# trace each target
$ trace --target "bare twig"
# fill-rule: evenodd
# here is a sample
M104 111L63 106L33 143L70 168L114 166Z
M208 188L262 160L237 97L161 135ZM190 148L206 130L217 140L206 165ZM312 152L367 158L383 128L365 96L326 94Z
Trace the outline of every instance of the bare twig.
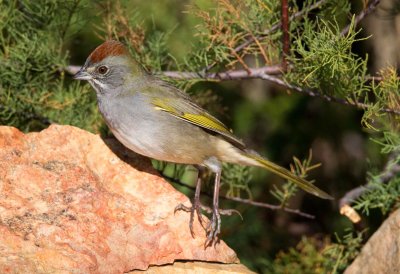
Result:
M231 72L211 73L182 72L176 71L165 71L161 73L166 76L177 79L193 79L197 78L212 79L230 80L230 78L226 76L228 74L232 76L231 80L237 80L238 80L237 76L242 77L238 79L243 79L250 78L248 72L244 70L232 70ZM261 68L266 74L271 75L281 75L284 69L279 65L271 66L265 66ZM79 71L81 67L74 65L70 65L65 68L65 70L68 74L73 75ZM379 82L385 79L381 76L366 76L365 79L367 81ZM400 77L397 78L400 80Z
M306 213L305 213L297 209L287 208L288 207L283 207L280 205L274 205L266 203L258 202L247 199L243 199L238 197L233 197L221 196L220 198L225 200L229 200L237 202L254 206L258 207L267 208L273 210L282 210L286 212L298 215L306 218L313 219L316 217L310 214ZM180 181L174 178L167 176L163 174L163 176L172 182L185 187L195 192L195 188ZM210 193L204 192L202 191L201 193L207 196L211 197Z
M81 68L81 66L71 65L70 65L66 67L65 70L68 74L73 75L77 73Z
M347 192L339 201L339 206L341 214L346 216L356 224L361 219L358 214L350 205L361 196L365 192L374 188L375 185L367 184L362 186L357 187ZM383 184L385 184L400 173L400 164L394 163L386 165L383 173L378 177L377 182Z
M329 102L333 102L362 109L366 109L370 107L370 105L364 103L358 102L349 101L345 99L331 96L324 94L319 93L319 92L308 89L302 88L285 82L281 79L277 77L265 74L263 75L259 75L259 78L267 80L275 83L279 85L290 89L300 93L308 95L308 96L321 98ZM400 115L400 110L388 108L383 108L385 109L381 109L381 111L398 115Z
M194 79L217 80L236 80L256 78L260 78L259 76L263 74L273 75L274 74L281 74L281 70L282 70L281 66L267 66L259 68L248 68L248 70L234 70L221 72L211 73L202 73L204 74L193 72L188 72L168 71L162 72L162 75L173 78L178 79Z
M221 80L238 80L243 79L258 78L258 75L262 74L277 75L282 73L282 68L279 64L275 66L266 66L259 68L250 68L249 71L245 70L235 70L222 72L210 73L185 72L175 71L164 71L159 74L172 78L179 79L190 79ZM81 66L70 65L66 67L65 71L70 74L73 75L79 71Z
M381 76L368 76L364 79L367 81L376 82L380 82L385 80L385 78ZM400 78L398 75L397 80L400 80Z
M289 46L289 29L288 8L288 0L281 0L281 15L282 19L281 19L282 39L282 45L283 43L282 52L282 66L284 71L288 70L287 69L287 59L286 59L289 54L290 47Z
M354 22L354 26L357 26L362 19L373 11L380 2L380 0L370 0L366 8L359 13L355 18ZM352 27L352 23L351 23L345 27L341 32L342 37L343 36L346 36L349 32L350 31L350 27Z
M164 75L174 78L183 79L194 79L198 78L208 80L212 79L219 80L233 80L252 79L257 78L267 80L274 83L297 92L308 95L308 96L321 98L329 102L333 102L362 109L366 109L371 106L365 103L349 101L345 99L331 96L324 94L308 89L303 88L287 83L283 80L275 76L266 73L267 70L272 67L263 67L261 68L249 69L250 74L244 70L240 70L230 71L218 73L210 73L203 75L203 77L196 73L165 72ZM393 109L387 108L380 110L387 113L392 113L400 116L400 110ZM278 71L277 68L273 68L274 71Z
M365 186L360 186L351 190L344 195L339 201L339 207L341 207L346 204L350 204L353 202L364 193L364 192L373 188L373 185L363 185ZM386 166L384 171L380 177L378 179L378 183L382 183L383 184L387 183L391 179L400 173L400 164L393 164Z
M314 90L303 88L287 83L283 80L271 74L279 74L283 71L281 66L265 66L267 67L255 68L250 68L248 70L234 70L222 72L210 73L204 73L171 71L162 72L161 75L177 79L193 79L214 80L221 81L251 79L261 79L269 81L286 88L313 97L317 97L329 102L333 102L362 109L366 109L370 107L370 105L364 103L351 101L341 98L339 98L320 93ZM74 74L79 71L80 67L78 66L67 66L66 71L71 74ZM390 113L400 115L400 110L388 108L381 109L382 112Z
M370 105L364 103L358 102L352 102L342 98L339 98L320 93L312 90L303 88L287 83L281 79L275 76L264 73L263 67L258 69L250 69L250 74L245 75L244 72L246 71L234 71L219 73L214 73L206 75L206 79L229 80L235 80L257 78L266 80L295 91L313 97L317 97L325 100L325 101L338 103L343 105L355 107L361 109L366 109L370 107ZM380 110L387 113L392 113L400 116L400 110L388 108L385 108ZM168 75L173 77L173 73Z
M347 192L339 201L339 208L343 208L345 205L349 205L351 204L366 191L372 188L363 185L358 187L357 187Z
M283 210L287 212L299 215L308 218L313 219L316 217L312 215L311 214L305 213L297 209L287 208L288 207L283 207L280 205L274 205L266 203L258 202L247 199L243 199L238 197L222 197L222 198L242 203L247 204L254 206L266 208L274 210Z

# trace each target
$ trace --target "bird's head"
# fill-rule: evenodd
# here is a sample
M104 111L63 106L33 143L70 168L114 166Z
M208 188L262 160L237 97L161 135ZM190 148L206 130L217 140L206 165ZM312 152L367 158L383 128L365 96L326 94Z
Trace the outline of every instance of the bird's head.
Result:
M82 68L74 75L74 79L81 80L86 80L91 84L98 94L107 94L115 92L127 85L131 82L136 80L143 76L144 72L136 62L130 55L128 49L121 43L117 41L111 40L105 42L99 46L90 54Z

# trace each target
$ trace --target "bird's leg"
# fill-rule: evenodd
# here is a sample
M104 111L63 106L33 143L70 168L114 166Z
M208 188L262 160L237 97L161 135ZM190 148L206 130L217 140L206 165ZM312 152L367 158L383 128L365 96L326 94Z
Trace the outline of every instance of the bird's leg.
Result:
M191 210L190 217L190 222L189 224L192 235L193 235L192 224L193 226L194 216L194 212L196 211L198 219L201 225L204 227L203 222L202 213L201 215L201 210L203 207L200 201L201 187L203 174L204 172L204 168L202 167L198 167L198 176L196 184L195 196L194 198L193 209Z
M231 215L236 212L240 217L242 217L238 211L233 209L223 210L219 209L219 194L221 175L221 169L218 165L214 170L215 174L215 181L213 197L213 206L212 208L205 206L201 204L200 199L202 179L204 171L204 166L195 166L198 170L198 175L197 179L194 199L191 207L180 204L175 208L175 212L179 210L182 210L186 212L190 212L190 217L189 226L192 237L194 237L193 225L194 221L194 216L196 212L200 224L205 228L207 239L205 245L206 247L210 245L214 242L216 242L217 235L220 233L221 220L220 215ZM210 223L205 227L203 218L201 213L201 209L208 213L212 215Z
M206 247L212 245L213 242L216 242L217 236L220 232L221 220L219 206L219 194L221 175L221 170L216 171L214 188L213 197L213 204L212 215L211 220L207 227L206 231L207 235L207 239L205 245Z
M201 212L201 208L207 211L210 209L203 206L200 201L201 188L202 180L202 176L204 171L204 167L200 166L197 167L198 173L198 175L196 183L195 195L194 197L193 204L190 208L182 204L180 204L175 208L175 212L179 210L184 210L182 211L190 212L190 217L189 226L192 237L194 237L193 227L194 217L195 212L196 212L199 222L204 228L202 215Z

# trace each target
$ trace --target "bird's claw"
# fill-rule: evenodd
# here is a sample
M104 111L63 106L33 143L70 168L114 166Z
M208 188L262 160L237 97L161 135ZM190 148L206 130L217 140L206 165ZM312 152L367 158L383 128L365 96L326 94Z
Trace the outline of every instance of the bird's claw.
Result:
M204 227L204 221L201 212L201 210L203 210L207 212L209 212L210 208L204 206L198 201L194 201L192 206L191 207L183 205L182 203L175 207L174 213L181 210L186 212L190 212L190 217L189 226L192 237L194 238L194 232L193 228L194 218L195 212L197 215L199 223L202 225L203 229Z
M230 216L235 213L239 215L243 219L239 211L232 209L212 209L209 207L203 205L199 202L194 201L192 206L187 206L181 203L175 207L174 214L178 211L182 211L189 212L190 214L189 226L192 237L194 238L195 236L193 228L194 218L195 213L197 214L199 222L205 230L206 232L207 239L205 243L205 247L210 246L217 241L217 237L220 232L221 223L221 219L220 215ZM201 212L202 210L207 213L212 214L210 222L205 227L204 222Z
M210 221L206 228L206 234L207 238L205 243L205 247L211 246L214 242L214 244L217 243L218 239L218 237L217 237L220 232L221 220L219 209L215 209L215 207L212 211L212 216Z
M243 220L242 216L239 211L232 209L215 209L211 210L210 208L206 208L209 210L208 213L212 213L211 221L209 223L206 228L206 233L207 239L205 243L205 247L210 246L214 243L214 244L218 242L218 237L217 237L220 232L221 224L221 215L231 216L231 215L235 213L239 215L242 219Z

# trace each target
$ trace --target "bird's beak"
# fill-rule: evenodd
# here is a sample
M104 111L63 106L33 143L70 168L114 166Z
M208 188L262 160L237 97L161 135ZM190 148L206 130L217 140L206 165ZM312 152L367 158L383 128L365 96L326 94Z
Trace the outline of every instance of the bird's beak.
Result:
M92 76L82 67L73 77L74 79L79 80L88 80L92 79Z

